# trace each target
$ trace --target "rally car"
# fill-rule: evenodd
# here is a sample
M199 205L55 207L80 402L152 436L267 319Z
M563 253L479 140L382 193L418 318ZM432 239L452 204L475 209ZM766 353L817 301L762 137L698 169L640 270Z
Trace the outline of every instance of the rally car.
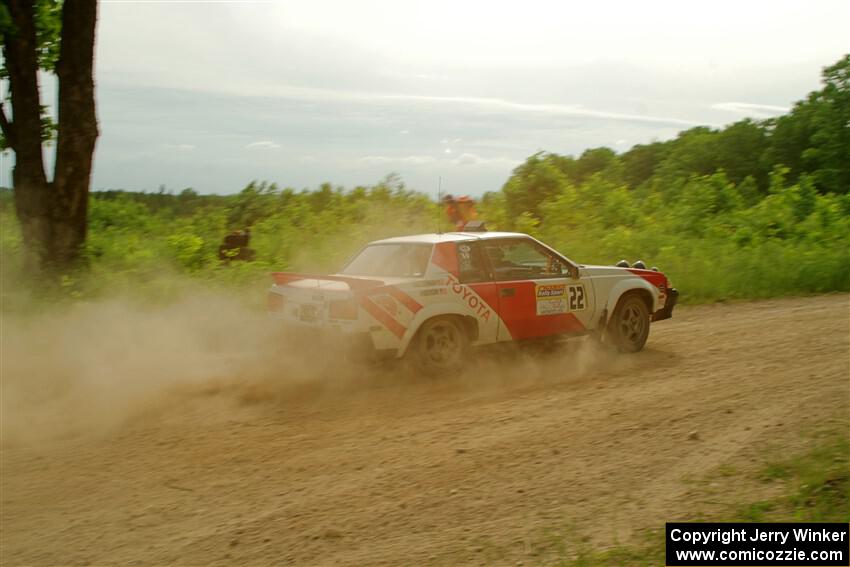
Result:
M679 295L662 272L634 267L580 265L527 234L499 232L473 233L460 232L399 237L372 242L355 255L339 273L329 275L277 272L268 295L269 315L304 334L314 333L380 356L412 358L424 371L435 372L457 369L467 360L471 347L511 341L544 340L592 334L623 352L641 351L648 338L650 322L670 318Z

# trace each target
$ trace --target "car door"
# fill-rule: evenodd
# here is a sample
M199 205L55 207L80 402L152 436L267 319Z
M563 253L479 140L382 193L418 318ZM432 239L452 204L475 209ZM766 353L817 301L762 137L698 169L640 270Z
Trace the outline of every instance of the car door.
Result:
M498 332L498 340L523 340L584 331L591 310L592 290L578 279L574 279L570 274L570 266L566 260L532 239L531 238L484 239L483 243L485 254L490 263L498 294L498 308L501 322Z

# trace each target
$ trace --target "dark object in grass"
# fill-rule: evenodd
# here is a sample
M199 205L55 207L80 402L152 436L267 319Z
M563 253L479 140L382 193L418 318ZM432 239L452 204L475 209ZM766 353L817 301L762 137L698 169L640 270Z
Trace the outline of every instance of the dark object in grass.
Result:
M255 255L255 251L248 247L250 242L250 228L243 230L236 230L225 236L223 243L219 247L218 256L221 261L226 262L234 260L250 261L254 259Z

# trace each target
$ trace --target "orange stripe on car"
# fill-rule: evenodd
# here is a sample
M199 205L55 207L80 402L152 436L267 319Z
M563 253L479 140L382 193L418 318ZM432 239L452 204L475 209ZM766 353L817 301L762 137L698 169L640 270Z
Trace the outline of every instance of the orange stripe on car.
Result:
M402 304L415 315L423 306L408 294L398 288L390 286L386 288L386 292L391 296Z
M396 336L400 339L405 335L406 328L366 296L359 296L359 304L374 318Z
M631 269L626 270L633 274L642 278L656 287L661 287L667 283L666 276L661 272L649 270Z

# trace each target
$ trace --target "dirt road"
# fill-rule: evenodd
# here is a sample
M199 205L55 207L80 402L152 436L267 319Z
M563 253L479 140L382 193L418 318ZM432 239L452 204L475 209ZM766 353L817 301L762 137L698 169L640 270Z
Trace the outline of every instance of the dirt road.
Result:
M662 527L664 521L692 517L717 503L694 501L691 482L720 467L755 468L767 448L791 453L806 443L808 433L847 422L850 378L850 298L846 295L828 296L680 309L673 320L654 324L646 352L611 358L582 343L556 355L527 354L482 360L463 376L437 381L402 379L387 373L280 384L270 377L247 377L173 389L127 421L103 431L24 443L6 443L2 450L2 565L367 565L542 564L565 552L560 543L597 547L627 542L637 530ZM721 487L728 498L737 498L734 487Z

